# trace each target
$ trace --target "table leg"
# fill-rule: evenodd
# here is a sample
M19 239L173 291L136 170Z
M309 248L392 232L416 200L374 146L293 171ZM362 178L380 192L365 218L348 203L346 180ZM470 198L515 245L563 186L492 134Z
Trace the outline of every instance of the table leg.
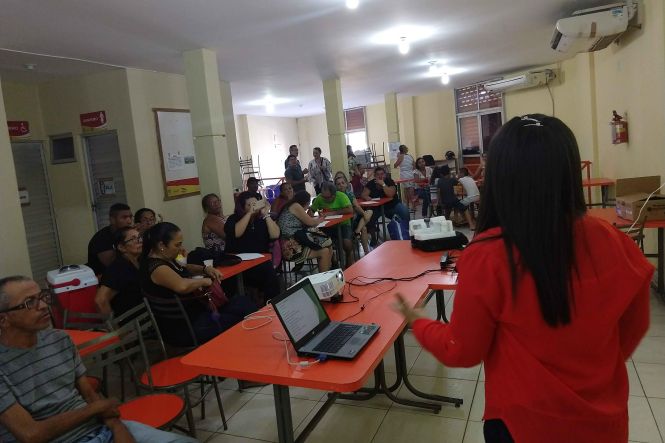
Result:
M241 296L245 296L244 281L243 277L243 273L242 272L238 274L237 273L237 278L238 294Z
M445 294L443 290L434 290L429 293L425 300L424 305L430 302L431 298L434 297L435 299L437 314L436 320L442 321L445 323L449 323L446 315L445 306Z
M411 383L408 377L408 369L406 365L405 346L403 337L406 330L405 328L394 343L395 355L396 353L396 364L401 364L402 366L399 371L401 371L404 384L410 392L417 396L425 399L438 401L448 403L452 403L457 408L463 404L463 399L444 396L433 394L425 393L415 388ZM398 359L397 357L398 352L400 356Z
M335 402L338 397L339 393L329 393L328 398L324 404L317 412L315 415L300 433L296 440L296 443L301 443L305 441L309 435L325 414Z
M275 406L278 432L278 439L280 443L294 443L295 439L294 440L293 426L289 393L289 386L273 385Z
M661 299L665 301L665 275L664 277L665 270L663 269L665 258L665 232L664 228L658 228L657 233L658 249L657 280L657 292L661 295Z
M602 208L606 208L609 197L609 186L601 186L601 198Z
M337 246L339 258L339 262L341 269L346 269L346 259L345 252L343 247L342 228L341 223L337 223Z
M385 214L385 205L381 205L382 226L383 234L383 241L386 241L387 237L386 225Z

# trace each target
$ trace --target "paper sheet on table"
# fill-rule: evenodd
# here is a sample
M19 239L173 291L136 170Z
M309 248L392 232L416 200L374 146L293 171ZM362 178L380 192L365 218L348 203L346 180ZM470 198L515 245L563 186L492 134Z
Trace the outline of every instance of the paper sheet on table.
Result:
M326 226L328 222L326 221L324 221L320 223L317 226L317 228L325 227Z
M330 220L339 219L343 217L343 215L327 215L329 216L325 216L325 220Z
M261 258L263 257L263 255L258 253L239 253L237 254L233 254L237 256L242 259L240 260L246 261Z

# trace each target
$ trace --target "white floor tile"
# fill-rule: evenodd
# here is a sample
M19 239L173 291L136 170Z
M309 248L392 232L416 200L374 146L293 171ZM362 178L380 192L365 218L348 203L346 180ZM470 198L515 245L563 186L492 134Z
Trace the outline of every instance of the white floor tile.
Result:
M650 405L660 432L662 440L665 440L665 399L659 398L649 398L648 401Z
M387 412L383 410L338 404L334 404L327 412L323 418L316 426L310 435L307 439L308 442L325 443L339 443L343 437L344 443L369 443L377 431ZM311 412L298 429L296 436L309 421L314 416L314 412Z
M377 433L371 443L393 443L439 441L449 443L462 443L466 422L462 420L436 416L422 415L394 409L391 409L386 416Z
M480 374L479 377L479 381L485 381L485 375L484 364L481 364Z
M445 417L461 419L468 419L476 383L476 381L453 379L431 377L419 376L414 375L409 377L413 386L423 392L428 393L463 399L463 404L457 408L452 404L444 403L441 410L440 415ZM432 415L430 410L395 403L391 409L403 409L418 413ZM403 385L398 392L398 396L405 399L427 402L427 400L417 397L413 394Z
M483 432L483 422L468 421L464 437L463 443L485 443Z
M229 429L223 433L225 434L270 441L278 441L274 398L271 396L260 394L256 394L249 402L228 421ZM292 419L294 427L297 427L300 423L309 413L315 407L317 403L313 401L292 398L291 403Z
M662 443L662 441L653 415L647 399L643 397L630 396L628 401L629 415L629 439L636 441L648 443Z
M409 346L405 346L405 352L407 363L407 371L410 370L416 360L421 352L421 348ZM384 368L386 373L396 373L395 362L395 355L392 349L386 355L384 358Z
M647 397L652 397L665 398L665 365L658 364L642 363L635 363L636 370L645 393Z
M206 399L206 418L203 420L200 419L200 407L195 408L193 412L195 423L195 429L200 430L214 432L221 432L223 424L214 392L211 392ZM224 390L220 390L220 394L222 399L222 403L227 421L236 413L248 402L254 397L254 393ZM186 427L186 418L182 417L178 422Z
M265 440L260 440L241 437L233 435L223 434L214 434L204 443L254 443L265 442Z
M628 372L630 395L639 396L645 396L642 384L639 378L634 365L633 361L627 361L626 364L627 372Z
M437 377L455 378L474 381L478 380L480 369L480 364L471 368L454 368L446 367L431 354L424 350L418 357L414 364L409 374Z
M338 399L336 403L355 406L375 408L387 410L392 406L393 402L384 394L378 394L368 400L363 400L359 401L351 400ZM388 373L386 376L388 386L393 385L395 378L395 374ZM374 387L374 377L370 375L370 378L365 382L364 387Z
M469 420L476 421L482 421L485 407L485 383L480 381L476 387L475 393L472 404L471 409Z
M665 313L657 313L651 315L649 331L648 329L646 336L659 337L665 337Z
M413 334L412 330L407 330L404 336L404 338L405 346L409 346L420 347L419 343Z
M645 337L637 348L632 357L633 361L637 363L646 363L665 364L665 337Z
M326 394L326 392L318 390L311 389L298 387L289 387L289 393L291 398L298 398L307 400L318 401L322 400ZM266 395L274 395L273 385L267 385L262 388L259 393Z

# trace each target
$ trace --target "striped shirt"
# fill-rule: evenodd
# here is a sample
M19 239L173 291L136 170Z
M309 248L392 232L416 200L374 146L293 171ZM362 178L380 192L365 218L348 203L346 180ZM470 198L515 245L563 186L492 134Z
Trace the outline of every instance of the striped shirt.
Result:
M87 404L75 386L75 381L86 373L77 351L69 336L61 330L49 329L39 332L36 346L26 349L10 348L0 345L0 415L17 403L29 412L34 420L39 421L64 412L82 408ZM100 427L100 423L95 418L51 441L56 442L74 442ZM4 427L0 424L0 442L16 442L15 437Z

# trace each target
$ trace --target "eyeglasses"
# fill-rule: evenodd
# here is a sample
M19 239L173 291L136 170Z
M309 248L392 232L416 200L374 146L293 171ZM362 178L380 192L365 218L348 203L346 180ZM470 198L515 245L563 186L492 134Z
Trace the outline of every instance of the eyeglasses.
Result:
M143 238L140 236L135 236L123 241L123 244L131 243L132 242L141 243L143 242Z
M40 293L34 295L27 298L20 304L2 311L0 311L0 314L24 309L33 310L37 308L40 301L47 305L51 305L52 301L52 295L50 290L46 289L42 289Z

